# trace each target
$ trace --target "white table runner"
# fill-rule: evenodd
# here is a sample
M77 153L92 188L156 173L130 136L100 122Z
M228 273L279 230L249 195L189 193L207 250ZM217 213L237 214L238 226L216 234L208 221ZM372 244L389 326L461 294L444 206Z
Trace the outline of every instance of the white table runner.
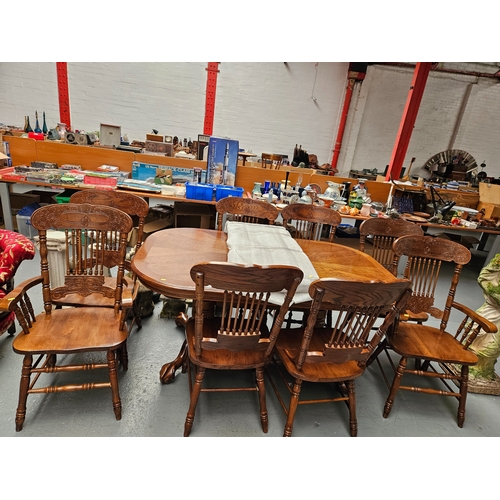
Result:
M286 265L295 266L303 271L304 277L294 296L293 303L306 302L310 300L308 289L311 282L319 278L309 259L297 242L293 239L288 231L283 226L266 225L228 221L226 225L228 253L228 262L244 264L273 265ZM284 293L272 293L269 301L280 306L283 302Z

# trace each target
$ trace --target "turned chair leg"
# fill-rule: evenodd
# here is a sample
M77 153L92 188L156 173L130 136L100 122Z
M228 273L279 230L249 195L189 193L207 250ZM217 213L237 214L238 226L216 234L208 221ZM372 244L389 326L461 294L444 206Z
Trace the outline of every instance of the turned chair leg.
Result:
M116 356L115 351L111 350L107 350L107 356L108 366L110 382L112 393L112 397L113 409L115 414L116 420L121 420L122 407L119 392L119 386L118 381Z
M356 401L355 388L355 384L354 380L346 380L346 385L348 393L349 400L348 401L350 425L350 432L352 437L356 437L358 432L357 418L356 413Z
M22 430L25 419L28 393L30 382L31 368L33 359L32 355L25 355L23 362L22 373L21 377L18 406L16 412L15 422L16 426L16 433Z
M264 380L264 367L256 368L256 379L258 390L259 395L260 411L260 415L262 428L264 433L268 433L268 415L266 403L266 392Z
M201 392L202 384L205 373L205 368L201 367L196 367L196 374L192 392L191 391L190 404L189 409L186 418L184 432L184 437L188 437L191 431L194 420L197 403Z
M403 375L406 367L407 362L407 358L402 357L398 366L391 388L390 393L385 404L383 415L384 418L387 418L392 408L396 394L399 388L401 381Z
M292 433L293 425L295 414L297 410L302 382L300 379L296 379L294 385L292 389L292 393L290 401L288 413L284 431L284 437L291 437Z
M460 390L460 394L458 412L457 417L457 421L459 428L462 428L464 423L465 417L465 411L466 400L468 389L468 379L469 367L463 364L461 369Z

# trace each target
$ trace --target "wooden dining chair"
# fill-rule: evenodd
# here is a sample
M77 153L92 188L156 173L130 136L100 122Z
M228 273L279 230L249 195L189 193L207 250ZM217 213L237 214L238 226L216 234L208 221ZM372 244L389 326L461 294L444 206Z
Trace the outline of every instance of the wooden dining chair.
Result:
M356 436L358 431L356 412L355 380L365 372L365 362L383 337L411 293L411 286L408 280L399 280L389 283L347 281L330 278L313 281L309 288L309 293L313 300L311 306L306 328L283 329L275 343L276 362L267 369L271 384L287 416L284 432L285 437L291 436L296 412L299 405L315 403L326 403L344 401L349 408L349 424L351 436ZM326 383L334 385L340 395L319 399L306 391L304 395L306 399L300 400L301 391L303 382ZM334 319L331 327L316 327L318 311L328 309L332 311ZM277 373L271 374L273 368L277 368L277 372L290 396L288 406L284 401L275 379ZM372 327L382 314L386 318L371 338Z
M217 230L223 231L223 224L224 216L232 221L267 224L274 224L279 214L278 209L273 205L267 202L249 198L228 197L220 199L216 204L217 220Z
M303 272L296 267L284 266L250 266L220 262L218 263L200 263L191 268L191 277L195 283L195 314L186 325L186 333L190 395L190 403L185 423L184 436L189 436L193 425L197 403L201 392L228 391L257 391L259 395L260 416L263 432L268 433L268 418L264 377L264 368L271 358L274 345L283 323L284 317L297 287L303 278ZM220 370L255 370L256 378L256 385L252 387L202 388L205 373L207 369ZM220 317L204 317L205 291L215 289L223 291L223 297ZM266 324L267 310L270 293L283 292L281 305L270 330ZM191 370L195 367L195 379L193 384Z
M438 328L425 324L403 321L399 322L394 330L388 333L387 340L390 347L400 358L382 415L387 418L393 406L396 393L400 390L455 397L459 401L457 418L458 426L464 425L469 366L477 364L479 358L468 348L482 328L487 334L498 331L495 325L467 307L454 301L461 270L471 260L471 253L466 247L456 242L430 236L404 236L396 240L392 246L397 260L404 256L408 258L403 275L412 282L413 291L406 308L415 313L424 312L441 321ZM449 263L454 266L449 289L442 310L435 305L435 296L436 286L442 270ZM413 385L401 385L402 379L406 374L427 378L428 380L439 379L445 384L445 390L438 389L430 383L424 387ZM449 330L452 326L449 322L452 311L463 317L455 332ZM409 359L415 359L415 370L409 369L407 363ZM449 381L454 381L459 388L458 392L450 386Z
M408 235L414 235L423 237L425 233L420 225L403 219L379 218L369 218L362 222L359 229L360 238L359 245L360 250L370 255L382 265L396 276L398 276L398 266L394 264L395 260L395 255L392 248L393 243L397 238ZM422 323L428 320L428 314L424 312L416 314L408 310L400 315L400 319ZM372 359L375 359L381 350L388 348L385 338L379 349ZM366 244L368 241L371 243L370 252Z
M78 191L71 196L70 203L89 203L95 205L109 206L121 210L131 216L136 225L134 226L137 231L137 239L130 258L125 259L125 271L129 277L126 280L125 286L131 288L132 292L132 304L123 304L124 309L124 313L122 317L123 321L130 317L132 318L128 327L129 334L134 325L137 325L138 330L142 328L142 322L139 310L137 304L140 283L136 278L131 269L131 259L137 250L141 247L144 237L144 224L149 212L149 205L144 198L130 193L113 190L92 190L87 190ZM69 296L63 301L58 301L58 305L87 306L97 306L114 307L111 300L104 302L100 299L96 302L92 302L92 297L83 297ZM107 282L111 284L115 278L109 277L104 277Z
M303 204L297 203L288 205L281 211L284 227L288 229L293 238L297 239L316 240L321 240L324 226L328 227L328 241L333 242L336 230L341 221L341 215L336 211L326 207L309 204ZM292 306L289 311L286 323L287 329L294 323L303 325L307 319L308 312ZM294 319L294 315L300 317L302 319Z
M322 234L323 226L328 226L328 241L333 242L336 229L341 222L341 215L336 211L326 207L309 204L296 203L284 207L281 213L283 220L283 224L291 233L295 239L322 240Z
M282 165L283 159L282 155L277 154L273 154L263 153L262 152L261 159L262 168L266 168L278 170L280 169Z
M114 413L117 420L121 419L121 403L119 392L117 370L117 358L127 370L127 356L125 346L127 331L122 326L121 316L123 312L122 303L126 291L123 286L127 236L132 227L132 219L122 211L115 208L95 205L70 203L47 205L35 211L31 217L31 224L38 230L41 268L41 275L24 281L0 301L0 309L14 311L22 329L13 342L13 350L24 357L20 386L19 401L15 419L16 431L21 431L26 415L27 397L31 394L47 394L107 387L111 388ZM47 231L55 228L64 231L66 243L65 275L64 284L55 288L51 285L47 243ZM54 304L63 301L66 296L94 297L97 304L100 299L113 302L113 307L67 307L56 309ZM93 379L86 382L63 378L63 374L80 370L104 369L108 371L108 379L98 383ZM41 285L44 312L36 314L28 293L36 293L36 285ZM117 274L111 287L104 278L103 268L117 265ZM106 360L100 361L95 357L96 352L106 353ZM41 376L46 379L46 386L35 387ZM85 354L94 353L86 364Z
M415 223L401 219L382 218L377 217L364 220L359 227L359 233L360 237L359 246L360 251L368 253L382 265L396 276L398 270L393 268L394 264L394 254L392 248L393 242L398 238L402 236L411 235L424 236L424 232L421 226ZM368 251L367 242L371 242L371 251Z

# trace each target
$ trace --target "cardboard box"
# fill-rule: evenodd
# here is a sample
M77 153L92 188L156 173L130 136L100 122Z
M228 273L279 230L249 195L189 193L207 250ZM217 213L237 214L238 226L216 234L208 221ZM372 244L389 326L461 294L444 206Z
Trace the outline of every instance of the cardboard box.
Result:
M160 154L171 157L173 152L173 145L169 143L160 142L147 140L145 143L145 153L151 153Z
M190 182L193 180L193 168L184 168L137 162L132 162L132 180L139 180L159 184L170 184Z
M28 205L35 203L41 203L41 196L37 194L26 193L22 194L12 193L11 192L10 197L11 208L16 212L20 209Z
M115 147L120 146L121 140L121 126L110 125L100 123L100 130L99 139L100 145L104 146L108 146Z
M209 143L207 172L208 176L207 183L234 186L235 180L238 157L239 145L239 141L233 140L226 138L212 137L211 136Z
M154 134L146 134L146 142L151 141L159 142L162 143L163 141L163 137L162 135Z
M479 211L483 209L484 209L484 218L489 218L500 217L500 205L497 205L492 203L488 203L480 201L477 206L477 210Z
M199 160L203 160L203 155L205 147L209 145L210 137L211 136L205 135L198 134L197 151L197 159Z

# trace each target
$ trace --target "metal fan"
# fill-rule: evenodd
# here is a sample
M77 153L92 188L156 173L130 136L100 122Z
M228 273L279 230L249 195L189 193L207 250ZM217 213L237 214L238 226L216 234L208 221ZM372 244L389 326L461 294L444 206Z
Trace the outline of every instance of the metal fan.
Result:
M462 150L448 150L439 153L430 158L423 166L425 169L444 177L449 177L453 171L463 172L464 174L477 166L476 160L472 156L470 153Z

